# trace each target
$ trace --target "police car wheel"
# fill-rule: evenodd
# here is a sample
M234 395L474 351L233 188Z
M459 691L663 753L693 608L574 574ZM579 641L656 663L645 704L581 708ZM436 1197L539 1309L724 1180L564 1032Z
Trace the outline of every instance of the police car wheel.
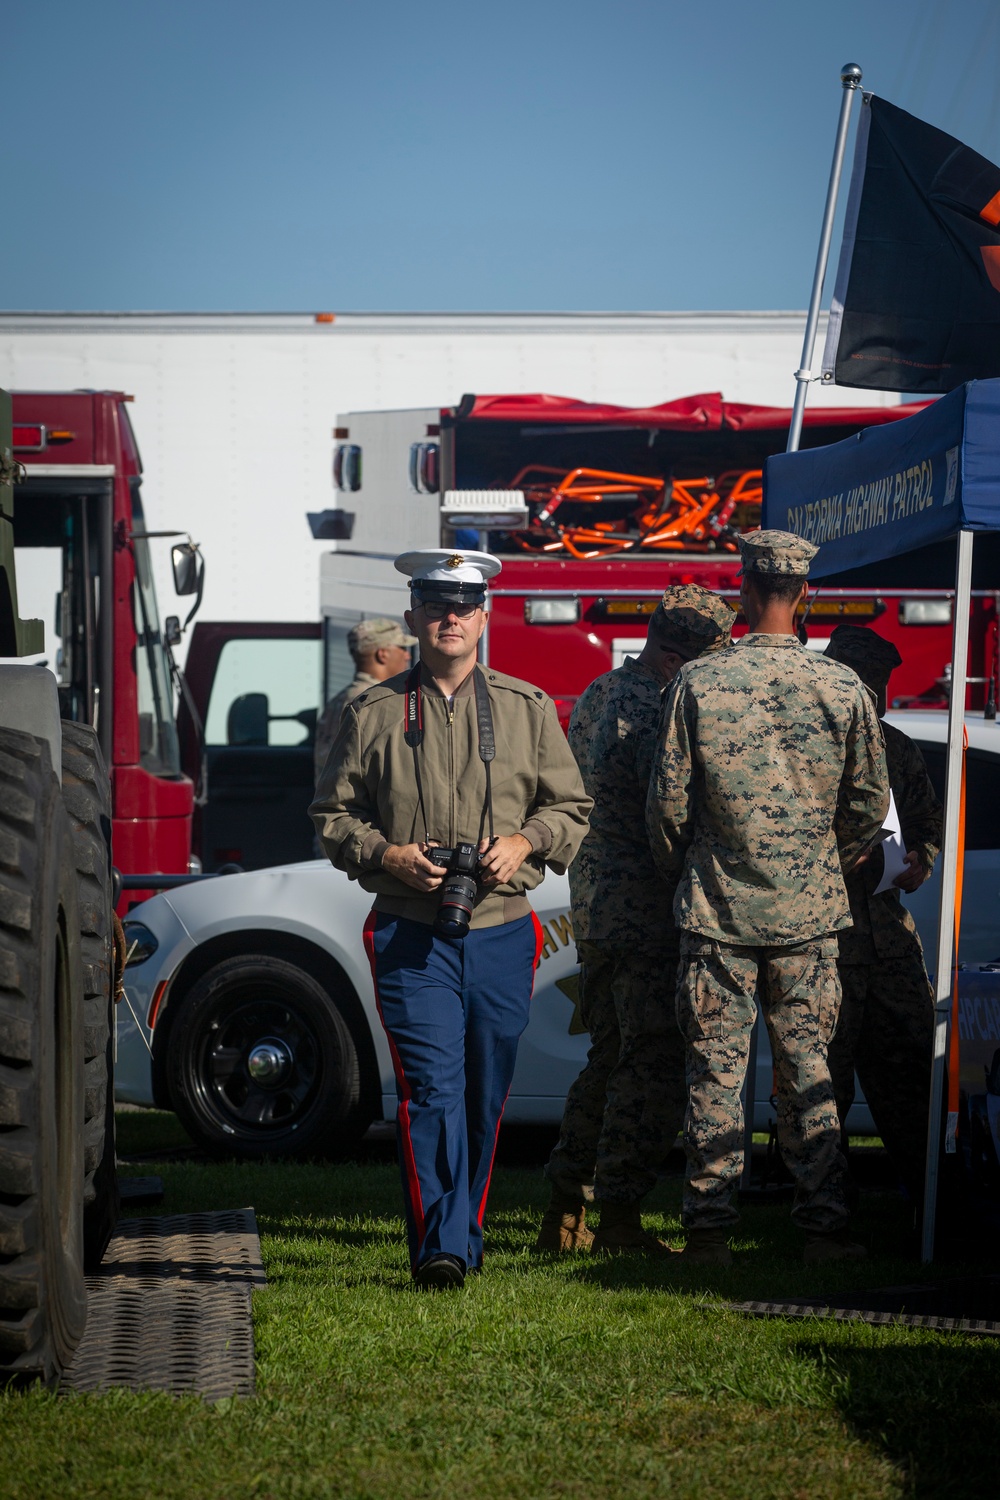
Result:
M212 1155L257 1159L270 1156L313 1157L338 1154L360 1137L369 1122L362 1117L359 1057L351 1032L332 996L316 978L287 959L251 953L222 961L202 976L184 998L171 1028L167 1057L167 1075L172 1103L182 1123L199 1145Z

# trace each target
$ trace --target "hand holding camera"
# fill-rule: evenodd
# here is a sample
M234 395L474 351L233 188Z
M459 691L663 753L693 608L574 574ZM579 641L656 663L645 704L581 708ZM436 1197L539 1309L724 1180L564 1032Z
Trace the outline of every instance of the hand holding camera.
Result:
M428 857L429 847L426 843L412 843L404 845L389 844L383 855L382 868L415 890L426 893L437 890L443 881L443 871L439 863L432 863Z
M472 844L461 844L452 849L426 843L413 843L405 845L389 845L383 856L382 868L416 890L426 893L442 888L446 873L453 873L472 881L472 896L466 890L458 893L474 902L477 883L488 889L503 884L510 879L531 851L530 841L521 834L482 839L478 850Z
M470 843L460 843L452 847L433 846L428 848L427 857L430 862L446 871L441 890L441 906L434 924L434 931L440 936L460 938L467 934L479 887L490 888L504 883L518 869L531 848L529 841L521 834L483 839L478 846Z
M488 888L506 883L520 867L532 850L531 842L521 833L497 837L492 840L483 840L480 846L480 877L482 884Z

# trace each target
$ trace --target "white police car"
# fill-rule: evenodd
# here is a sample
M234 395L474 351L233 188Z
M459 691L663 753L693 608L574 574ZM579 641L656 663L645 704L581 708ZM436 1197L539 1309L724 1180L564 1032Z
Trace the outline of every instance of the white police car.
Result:
M395 1094L391 1060L378 1018L361 933L372 897L323 860L216 878L156 896L135 909L124 925L132 954L126 976L127 1005L120 1006L116 1094L120 1100L175 1109L194 1138L208 1150L250 1157L274 1154L311 1156L351 1145L373 1120L394 1118ZM586 1058L588 1042L576 1015L577 964L570 923L568 879L549 874L533 898L546 940L505 1119L515 1123L558 1123L566 1093ZM969 715L967 855L960 956L970 963L988 962L1000 953L1000 726ZM916 740L941 791L948 715L916 712L889 715L890 720ZM908 900L933 964L939 882L936 875ZM763 1034L755 1077L755 1128L766 1129L770 1118L771 1061ZM859 1134L874 1128L861 1098L848 1123Z
M312 1156L349 1145L374 1120L394 1117L396 1102L391 1059L374 1001L371 975L362 944L362 927L373 898L323 860L216 878L159 895L139 905L124 924L131 956L126 975L126 1003L119 1007L117 1099L175 1109L196 1140L208 1150L251 1157L273 1154ZM505 1120L525 1123L558 1122L567 1089L585 1061L588 1040L576 1018L577 963L569 914L568 879L548 876L534 898L545 941L535 983L530 1024L523 1038Z

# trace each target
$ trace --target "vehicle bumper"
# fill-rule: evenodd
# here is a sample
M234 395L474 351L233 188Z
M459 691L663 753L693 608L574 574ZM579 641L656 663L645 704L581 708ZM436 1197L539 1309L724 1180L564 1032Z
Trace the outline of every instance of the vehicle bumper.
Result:
M165 896L160 896L140 905L129 914L139 918L158 940L157 951L145 962L127 967L125 977L125 997L117 1007L116 1034L115 1097L117 1101L152 1106L154 1102L151 1049L153 1037L148 1021L153 1000L161 984L166 983L167 990L161 997L161 1008L169 989L169 982L195 943Z

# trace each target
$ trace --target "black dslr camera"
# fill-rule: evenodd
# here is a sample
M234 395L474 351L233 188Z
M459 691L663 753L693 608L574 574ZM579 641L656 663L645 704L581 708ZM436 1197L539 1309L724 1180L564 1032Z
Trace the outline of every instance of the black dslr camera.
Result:
M463 938L467 934L478 888L478 875L480 856L477 846L469 843L459 843L452 847L433 847L427 850L427 860L445 869L447 873L441 887L441 905L433 925L433 932L442 937Z

